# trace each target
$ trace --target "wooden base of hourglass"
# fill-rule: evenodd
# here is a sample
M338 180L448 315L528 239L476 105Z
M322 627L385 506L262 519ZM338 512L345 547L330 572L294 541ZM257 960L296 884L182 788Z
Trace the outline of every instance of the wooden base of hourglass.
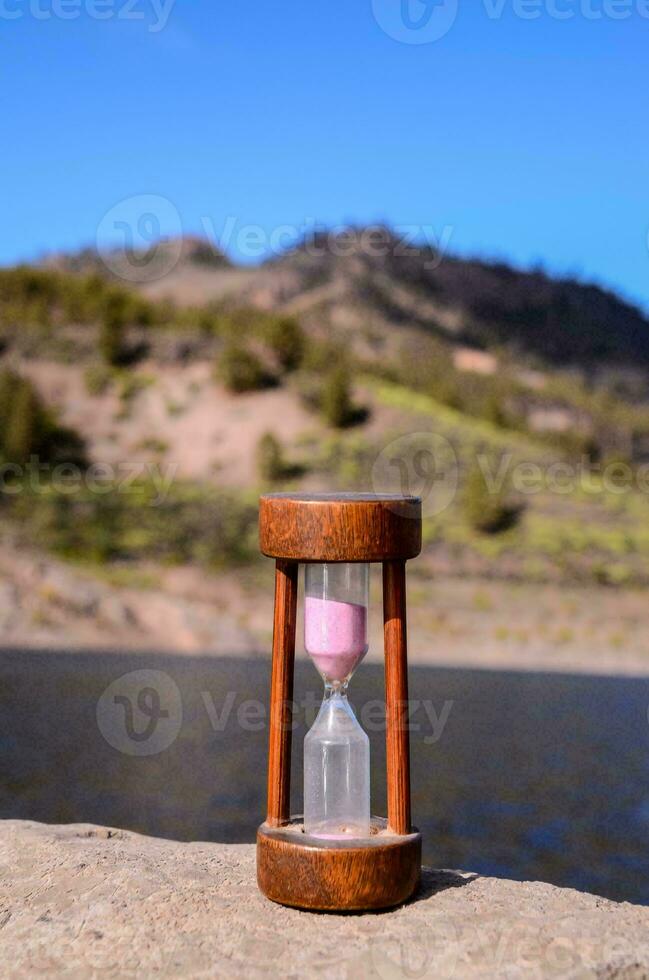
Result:
M314 911L367 911L391 908L408 900L418 887L421 863L421 835L415 831L405 835L391 834L384 819L372 818L371 837L346 841L329 841L305 835L301 820L297 817L286 826L274 828L262 823L257 832L257 878L260 889L268 898L281 904Z
M394 907L410 898L418 887L421 862L421 835L411 826L410 806L405 563L421 550L421 504L418 498L356 494L299 496L281 494L262 497L260 509L261 552L276 559L275 597L270 709L267 818L257 833L257 876L260 889L268 898L282 904L315 911L363 911ZM306 835L299 819L290 819L291 713L299 562L382 562L383 586L386 706L387 821L374 817L369 838L332 841Z

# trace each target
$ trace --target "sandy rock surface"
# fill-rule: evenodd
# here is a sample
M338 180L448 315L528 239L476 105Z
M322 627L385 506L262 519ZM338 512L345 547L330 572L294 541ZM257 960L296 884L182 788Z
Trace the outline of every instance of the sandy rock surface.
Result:
M339 916L309 914L272 905L256 890L254 846L210 843L178 843L85 825L58 827L7 820L0 825L0 971L3 977L259 977L380 978L518 977L621 978L632 980L649 977L649 908L614 903L597 897L539 883L519 883L454 872L425 870L420 896L409 905L384 914Z

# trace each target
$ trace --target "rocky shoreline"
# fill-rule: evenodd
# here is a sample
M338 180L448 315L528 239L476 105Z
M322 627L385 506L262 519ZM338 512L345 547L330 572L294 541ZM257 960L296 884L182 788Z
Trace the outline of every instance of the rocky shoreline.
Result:
M342 916L310 914L273 905L261 896L256 887L254 846L213 843L178 843L90 825L54 826L11 820L0 823L0 947L3 977L236 977L401 978L491 977L512 979L521 977L620 978L632 980L649 977L649 908L616 903L591 895L540 883L500 880L460 872L424 870L421 892L410 904L388 913Z

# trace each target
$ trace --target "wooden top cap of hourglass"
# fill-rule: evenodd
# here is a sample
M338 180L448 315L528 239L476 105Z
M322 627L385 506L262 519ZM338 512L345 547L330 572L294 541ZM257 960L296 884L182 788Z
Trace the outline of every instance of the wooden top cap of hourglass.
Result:
M260 550L269 557L302 562L375 562L412 559L421 552L421 499L409 496L350 493L344 494L271 494L260 498Z

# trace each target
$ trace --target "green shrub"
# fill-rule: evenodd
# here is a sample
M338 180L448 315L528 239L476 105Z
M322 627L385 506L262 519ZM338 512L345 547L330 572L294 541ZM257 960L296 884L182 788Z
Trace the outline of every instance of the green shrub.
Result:
M120 384L119 395L122 405L127 405L132 402L144 391L148 388L154 386L156 380L154 375L124 371L119 374Z
M160 456L169 451L169 445L167 441L154 436L141 440L136 447L138 451L150 452Z
M268 374L258 357L245 348L235 343L231 343L223 350L217 366L218 375L229 391L239 393L263 389L269 385L270 381Z
M302 363L305 351L306 339L303 330L295 319L287 317L282 317L275 319L271 319L265 331L265 337L266 341L278 360L280 367L287 372L296 370Z
M31 456L38 456L41 463L53 464L67 462L85 465L85 456L83 442L79 436L70 429L59 425L43 404L32 384L28 380L9 370L0 372L0 453L4 461L19 465L27 463Z
M259 439L256 452L257 466L261 480L265 482L274 482L281 479L286 472L286 465L284 460L282 447L279 441L271 432L267 432Z
M16 393L21 382L20 376L5 368L0 373L0 443L4 443L6 433L11 417L15 400Z
M127 324L127 318L128 306L123 294L119 292L112 292L107 299L102 320L99 341L100 352L105 362L111 366L118 366L124 361L124 331Z
M221 330L221 320L216 314L208 310L199 310L195 319L196 325L202 334L206 336L217 336Z
M345 365L339 363L330 373L326 379L321 392L320 403L321 411L328 424L335 428L345 428L357 421L358 417L358 411L352 402L349 371Z
M484 472L477 459L469 471L465 482L462 500L465 516L471 528L481 534L497 534L513 527L517 522L521 513L521 507L513 505L508 499L507 488L502 485L496 488L489 486L487 473L496 474L498 470L497 462L492 462L490 466L484 461Z
M164 493L149 480L141 480L130 485L127 492L116 490L98 494L82 488L75 494L66 494L51 488L46 492L32 493L27 489L24 493L8 496L1 500L4 514L13 520L25 539L73 561L103 563L109 561L130 562L147 561L157 565L190 563L209 568L220 568L255 560L258 553L257 531L258 523L257 500L243 497L241 492L226 493L192 484L174 482Z
M9 381L9 387L13 389L11 409L3 433L3 449L6 459L13 463L21 464L27 462L31 454L38 452L44 441L47 424L45 413L32 386L21 379L16 378Z
M97 274L79 275L52 269L18 266L12 269L0 270L0 324L12 327L21 325L40 328L71 324L101 324L110 313L111 304L119 297L125 320L129 324L147 326L162 321L163 304L155 304L120 286L112 285Z

